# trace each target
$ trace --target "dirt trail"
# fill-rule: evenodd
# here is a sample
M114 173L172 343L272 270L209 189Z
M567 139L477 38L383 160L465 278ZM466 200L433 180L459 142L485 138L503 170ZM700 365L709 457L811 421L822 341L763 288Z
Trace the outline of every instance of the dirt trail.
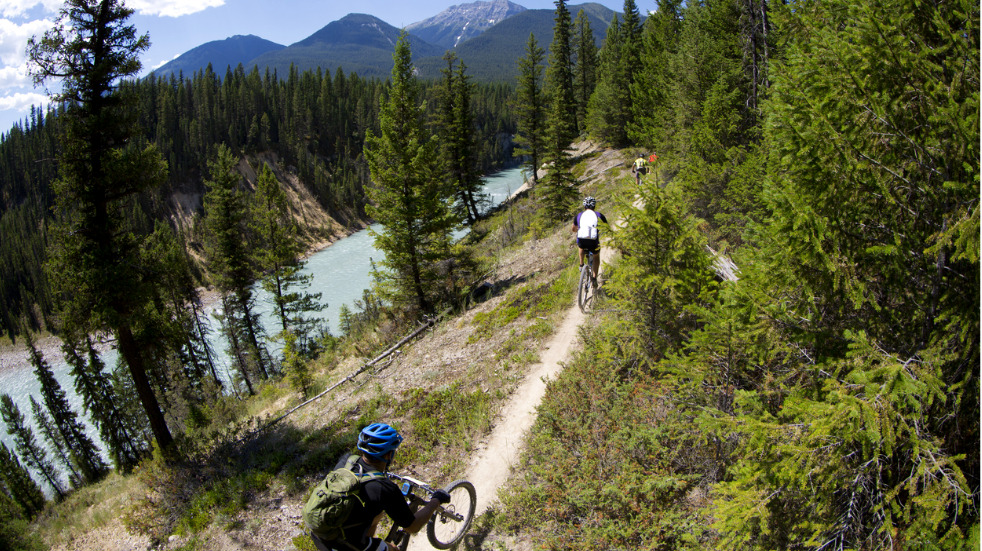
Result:
M567 359L577 337L577 331L585 315L574 305L567 312L562 323L540 353L540 363L534 365L501 412L501 417L486 444L472 460L466 478L474 483L477 494L477 515L482 513L497 499L496 490L505 484L510 475L511 468L523 446L525 435L535 421L537 407L544 396L547 380L555 378L562 370L562 362Z
M575 303L575 297L570 296L571 305L553 336L545 344L540 355L540 362L532 366L522 382L502 409L494 429L477 454L471 458L470 466L464 478L474 484L477 497L476 518L497 502L497 490L507 484L512 467L516 463L525 443L526 437L536 418L536 409L544 397L547 381L554 379L563 370L563 363L567 360L577 344L578 330L586 317ZM415 537L410 543L410 551L423 551L432 549L426 537ZM601 265L611 262L613 251L608 247L601 247ZM603 267L599 277L603 281Z

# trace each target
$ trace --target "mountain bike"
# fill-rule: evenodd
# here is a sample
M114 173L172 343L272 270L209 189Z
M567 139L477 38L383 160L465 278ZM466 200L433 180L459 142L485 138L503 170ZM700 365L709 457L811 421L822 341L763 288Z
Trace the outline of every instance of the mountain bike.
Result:
M443 550L449 549L460 541L472 522L476 507L476 492L473 484L465 480L457 480L448 485L444 490L449 493L451 499L448 503L440 505L428 522L426 530L428 540L433 547ZM408 476L403 476L387 472L387 476L399 485L411 509L415 512L428 501L436 489L426 483ZM394 544L404 551L408 550L410 534L397 525L393 525L385 539Z
M597 290L594 281L592 270L594 251L586 251L584 264L580 268L580 274L577 295L577 301L580 309L585 313Z

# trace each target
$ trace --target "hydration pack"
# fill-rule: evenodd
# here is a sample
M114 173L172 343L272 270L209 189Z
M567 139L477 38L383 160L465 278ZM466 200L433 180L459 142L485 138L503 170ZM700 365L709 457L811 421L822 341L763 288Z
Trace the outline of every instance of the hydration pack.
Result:
M584 239L598 239L599 232L598 230L599 218L595 212L591 210L586 210L579 215L578 224L577 238Z
M327 541L345 540L344 530L358 524L357 522L349 524L347 522L356 502L364 504L359 494L361 483L386 477L379 471L355 472L355 464L360 457L352 454L343 466L331 472L314 488L303 509L302 518L308 529L320 538Z

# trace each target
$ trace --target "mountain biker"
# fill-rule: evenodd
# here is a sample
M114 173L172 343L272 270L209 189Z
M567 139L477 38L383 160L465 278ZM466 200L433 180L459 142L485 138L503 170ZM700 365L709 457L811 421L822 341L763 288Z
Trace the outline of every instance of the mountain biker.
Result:
M639 154L637 158L634 162L632 169L632 173L636 174L636 182L639 186L640 184L642 174L646 174L648 169L647 164L647 159L645 159L644 154Z
M572 230L576 235L576 242L579 249L579 264L581 268L584 263L584 257L587 251L593 252L592 269L592 280L595 287L600 264L599 249L599 221L609 224L603 213L595 212L596 200L593 196L587 196L583 202L584 211L578 213L574 219Z
M373 536L383 513L387 513L391 520L412 535L423 528L440 504L450 502L449 493L438 489L429 501L414 513L397 485L386 477L372 478L361 484L358 497L348 518L345 540L324 541L315 534L309 533L316 548L322 551L407 551ZM373 423L363 429L359 435L357 447L361 454L352 468L356 473L373 471L386 472L392 461L396 450L403 439L395 429L385 423ZM341 458L336 468L344 467L351 454Z

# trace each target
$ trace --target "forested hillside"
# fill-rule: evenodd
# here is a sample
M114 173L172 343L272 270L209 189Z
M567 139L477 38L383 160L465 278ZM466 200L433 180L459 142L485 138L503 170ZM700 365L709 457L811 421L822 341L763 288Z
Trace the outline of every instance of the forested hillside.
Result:
M44 76L75 67L60 98L73 107L10 133L2 161L21 174L19 187L4 185L4 220L18 234L17 255L44 257L77 387L98 414L118 473L137 468L144 491L124 515L126 527L161 545L172 533L206 549L206 531L258 533L256 524L235 525L254 500L302 502L306 489L297 486L334 463L365 423L385 418L408 434L397 461L449 475L457 474L493 424L496 406L535 357L564 303L572 305L575 249L536 245L568 239L570 220L587 194L622 222L605 231L621 259L603 268L603 294L582 334L582 347L549 387L511 482L463 546L486 550L509 540L542 549L977 549L979 545L979 235L979 5L971 0L937 3L902 0L771 3L764 0L661 1L646 20L629 0L597 51L590 26L557 0L549 48L528 36L515 90L514 137L531 175L528 196L495 219L480 222L471 206L477 159L497 159L512 116L502 101L510 87L473 87L460 60L448 54L438 83L417 80L407 35L400 35L389 82L293 72L284 79L244 74L111 86L98 75L130 76L145 42L131 33L88 66L71 66L71 52L99 30L127 30L128 11L112 0L71 0L72 30L33 46L33 59ZM297 244L269 166L246 193L235 167L243 152L276 151L338 217L379 219L376 241L387 257L375 266L375 285L343 320L343 336L316 331L317 305L295 276ZM307 422L263 433L258 419L338 379L337 365L360 363L419 327L465 311L468 315L445 325L467 331L438 367L411 365L407 377L361 387ZM19 437L16 453L0 449L0 540L22 550L59 537L60 508L45 502L38 485L52 470L9 398L0 402L4 422ZM194 186L202 180L201 250L227 313L222 324L236 363L231 390L209 372L195 330L195 282L185 243L152 216L166 187ZM92 461L39 356L34 369L49 386L34 415L54 418L47 438L67 442L74 488L95 488L108 467ZM251 311L251 286L257 279L275 289L282 281L283 358L270 357ZM628 152L651 169L636 186L626 167L589 173L570 145L586 137ZM105 370L88 335L113 334L122 358L117 369ZM482 274L492 274L499 297L479 315L470 312ZM500 274L503 250L520 247L532 274ZM733 282L713 271L713 251L723 251L740 267ZM465 220L477 222L467 240L450 237ZM38 268L18 276L20 297L31 278L42 279ZM113 16L96 24L90 17L99 4ZM494 348L467 348L493 332ZM310 537L297 535L292 544L309 550ZM50 204L56 216L33 218ZM96 508L83 496L74 506Z
M630 208L613 242L627 255L610 272L608 312L585 337L585 348L550 391L535 428L521 476L505 505L508 526L550 548L706 549L973 549L979 546L979 12L978 2L790 2L711 0L696 3L665 0L642 27L631 16L632 2L625 2L625 18L608 30L585 123L587 134L659 156L655 173L639 191L644 206ZM729 251L740 268L738 282L715 281L706 246Z
M328 212L342 224L353 225L365 219L364 207L368 170L361 153L366 131L377 128L379 101L387 92L386 84L376 79L366 80L354 74L291 71L280 78L274 73L245 72L241 67L218 76L209 69L188 78L169 77L125 83L123 91L137 97L139 132L134 141L155 146L168 166L168 185L145 193L140 202L143 229L152 229L152 220L168 220L174 214L166 209L168 197L176 191L197 198L200 207L205 169L218 144L225 144L240 155L276 154L287 171L296 175ZM9 337L19 333L22 320L33 330L52 328L53 299L42 272L47 226L53 199L51 185L58 172L59 141L63 134L62 113L36 113L23 126L17 125L4 134L0 145L0 223L4 237L0 247L0 327ZM510 109L511 85L474 84L472 103L479 161L475 169L485 173L504 165L511 158L510 137L515 128ZM436 110L437 83L427 86L430 109ZM186 235L192 247L202 236Z

